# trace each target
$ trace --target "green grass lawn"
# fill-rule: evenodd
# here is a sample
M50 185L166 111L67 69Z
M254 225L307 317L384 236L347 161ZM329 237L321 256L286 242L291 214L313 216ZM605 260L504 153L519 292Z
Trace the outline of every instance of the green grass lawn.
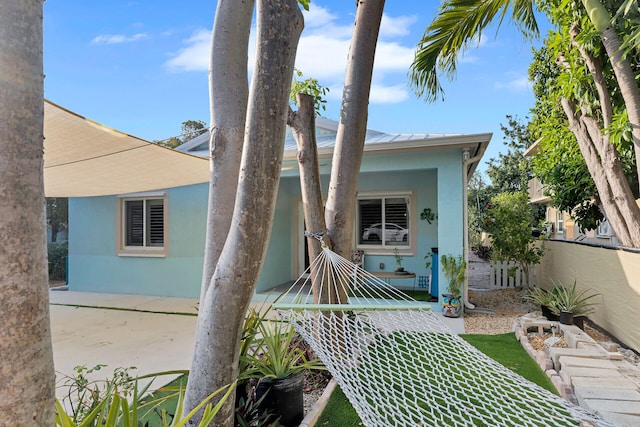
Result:
M529 356L516 339L513 333L497 335L461 335L467 342L498 362L527 379L556 394L555 387L533 359ZM336 388L318 422L316 426L342 427L363 425L360 419L344 394L340 389Z

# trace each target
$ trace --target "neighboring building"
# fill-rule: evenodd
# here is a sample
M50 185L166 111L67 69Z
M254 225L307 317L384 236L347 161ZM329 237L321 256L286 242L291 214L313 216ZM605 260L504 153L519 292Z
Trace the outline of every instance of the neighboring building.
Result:
M163 165L165 169L147 173L133 168L129 180L133 186L149 173L162 174L169 184L156 188L109 194L107 187L95 196L88 196L84 187L80 198L72 190L64 191L69 198L69 286L70 290L189 297L198 297L200 292L208 192L206 179L187 185L175 185L174 178L201 164L181 166L182 157L195 158L173 151L177 163L174 167ZM365 251L365 268L370 271L393 271L395 267L394 249L398 249L407 270L426 276L425 257L437 246L440 254L464 254L466 242L466 183L489 144L491 134L458 135L408 134L389 134L369 130L360 171L353 249ZM262 292L297 278L308 264L305 248L304 226L295 143L289 134L286 143L281 177L268 253L256 289ZM316 123L322 185L326 194L337 127L337 122L319 118ZM202 157L208 156L208 137L205 133L177 148L183 152ZM430 223L419 218L426 208L437 214L437 220ZM126 161L120 149L112 162ZM406 280L392 280L396 285L408 284Z
M617 246L618 242L606 218L596 230L583 230L576 224L574 220L568 212L562 211L552 206L552 197L541 182L536 178L532 178L528 184L529 197L531 203L546 205L546 211L545 220L549 227L547 231L550 238L565 240L573 240L609 246ZM531 156L535 155L539 148L539 139L527 149L524 154L526 156Z

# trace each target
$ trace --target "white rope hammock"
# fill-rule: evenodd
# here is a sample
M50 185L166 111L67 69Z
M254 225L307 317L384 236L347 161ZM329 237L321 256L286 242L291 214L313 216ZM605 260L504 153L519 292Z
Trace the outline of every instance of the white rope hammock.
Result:
M311 346L339 384L366 426L609 426L607 422L530 382L486 356L448 329L426 303L418 302L325 247L307 271L274 305L282 317L288 320ZM315 300L323 301L343 292L349 298L341 304L315 304L311 289L312 278L317 283L330 283Z

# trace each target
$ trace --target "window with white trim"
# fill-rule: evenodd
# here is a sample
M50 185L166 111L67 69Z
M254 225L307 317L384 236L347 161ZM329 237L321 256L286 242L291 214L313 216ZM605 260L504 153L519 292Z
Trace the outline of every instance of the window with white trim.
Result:
M563 234L564 232L564 212L562 211L557 211L556 214L556 233L559 234Z
M166 220L166 196L141 196L137 197L120 197L120 213L119 224L120 236L118 244L120 255L138 255L161 256L165 255L167 227Z
M358 197L357 204L357 246L364 248L382 248L386 249L399 248L409 248L411 243L412 229L409 212L411 193L389 193L376 195L363 195Z

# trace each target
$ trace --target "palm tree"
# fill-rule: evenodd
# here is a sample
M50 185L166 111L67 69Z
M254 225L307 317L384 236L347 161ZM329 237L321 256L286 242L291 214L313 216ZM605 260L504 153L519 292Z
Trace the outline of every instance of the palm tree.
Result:
M0 108L0 250L0 298L2 305L0 312L0 372L2 379L0 390L0 413L2 425L53 426L55 388L55 377L49 319L49 310L43 170L43 120L44 113L42 0L17 1L0 0Z
M418 45L414 62L411 68L411 77L417 95L433 102L444 95L437 71L443 72L450 80L455 73L458 56L475 40L479 40L483 30L490 24L497 20L500 26L511 10L511 19L526 38L537 37L539 32L534 13L535 2L531 0L445 0L438 15L427 29ZM626 108L631 128L636 159L640 159L640 95L631 66L623 54L622 43L612 23L612 16L599 0L582 0L585 11L599 35L608 57ZM604 167L606 179L602 179L603 165L592 165L589 169L601 196L603 209L612 222L612 227L624 246L640 247L640 209L635 203L627 182L618 174L609 173L611 168ZM593 140L595 134L584 131L587 127L593 129L594 116L587 112L587 108L581 109L580 100L563 99L563 106L583 153L594 152L599 155L584 159L588 162L604 159L615 161L616 152L612 150L607 136L602 133ZM610 104L610 94L605 81L599 79L602 70L592 68L593 56L581 48L580 53L592 76L602 105ZM611 117L602 109L600 129L606 128ZM640 176L640 162L636 161L636 170Z

